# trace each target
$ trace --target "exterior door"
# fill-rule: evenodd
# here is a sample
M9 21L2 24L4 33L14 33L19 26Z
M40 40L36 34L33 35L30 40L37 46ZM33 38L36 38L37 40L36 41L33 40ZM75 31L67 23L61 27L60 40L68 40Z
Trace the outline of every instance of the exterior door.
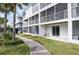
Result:
M59 26L53 26L52 29L52 35L55 36L59 36L60 30Z

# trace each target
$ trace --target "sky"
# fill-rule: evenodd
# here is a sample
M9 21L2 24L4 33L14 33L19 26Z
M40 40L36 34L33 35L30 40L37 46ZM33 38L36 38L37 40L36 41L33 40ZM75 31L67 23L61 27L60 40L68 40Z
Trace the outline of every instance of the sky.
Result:
M14 13L10 12L7 14L8 23L6 24L11 25L13 24L13 14ZM18 6L16 9L16 16L18 16L22 15L22 11L24 10L21 10ZM0 12L0 17L4 17L4 14ZM17 24L18 20L16 17L16 22Z
M8 24L11 25L13 24L13 13L11 11L8 15L7 19L9 20ZM16 11L16 16L22 15L21 14L22 10L21 11L18 7ZM16 17L16 22L17 24L18 20Z

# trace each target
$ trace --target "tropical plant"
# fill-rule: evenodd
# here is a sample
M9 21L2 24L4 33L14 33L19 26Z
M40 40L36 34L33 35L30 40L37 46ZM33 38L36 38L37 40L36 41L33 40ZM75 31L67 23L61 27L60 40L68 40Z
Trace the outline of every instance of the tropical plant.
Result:
M4 22L4 32L6 32L7 28L7 14L11 11L13 11L13 8L11 3L0 3L0 12L4 13L5 15L4 19L5 17Z
M21 9L23 9L22 6L23 5L27 6L29 4L27 3L20 4L16 3L13 3L13 10L14 14L13 25L13 41L15 41L15 33L16 35L15 30L15 26L16 24L15 25L16 21L16 5Z

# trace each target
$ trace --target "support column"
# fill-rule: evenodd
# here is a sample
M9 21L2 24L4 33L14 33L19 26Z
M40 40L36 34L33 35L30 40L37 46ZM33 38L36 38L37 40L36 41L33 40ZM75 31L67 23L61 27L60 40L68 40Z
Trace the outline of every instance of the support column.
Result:
M72 39L72 24L71 13L71 3L68 3L68 40L71 41Z
M41 31L40 24L40 2L39 5L39 17L38 21L39 25L39 35L41 35Z
M29 17L28 19L28 34L29 32Z

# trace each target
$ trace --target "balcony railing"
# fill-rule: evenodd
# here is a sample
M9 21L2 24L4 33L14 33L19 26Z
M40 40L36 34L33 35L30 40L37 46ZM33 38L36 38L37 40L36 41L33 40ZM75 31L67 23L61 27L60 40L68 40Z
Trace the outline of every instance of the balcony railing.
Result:
M38 19L35 19L35 20L34 24L38 24Z
M29 20L29 24L34 24L34 20Z
M23 22L23 26L27 26L28 24L28 22Z
M55 13L41 17L40 23L41 21L41 23L51 21L62 19L64 19L68 17L68 13L67 9L56 13L55 15Z
M33 19L35 20L31 20L30 19L29 24L38 24L38 19Z
M66 10L62 10L64 11L57 12L56 15L56 20L63 19L67 18L68 16L68 11Z

